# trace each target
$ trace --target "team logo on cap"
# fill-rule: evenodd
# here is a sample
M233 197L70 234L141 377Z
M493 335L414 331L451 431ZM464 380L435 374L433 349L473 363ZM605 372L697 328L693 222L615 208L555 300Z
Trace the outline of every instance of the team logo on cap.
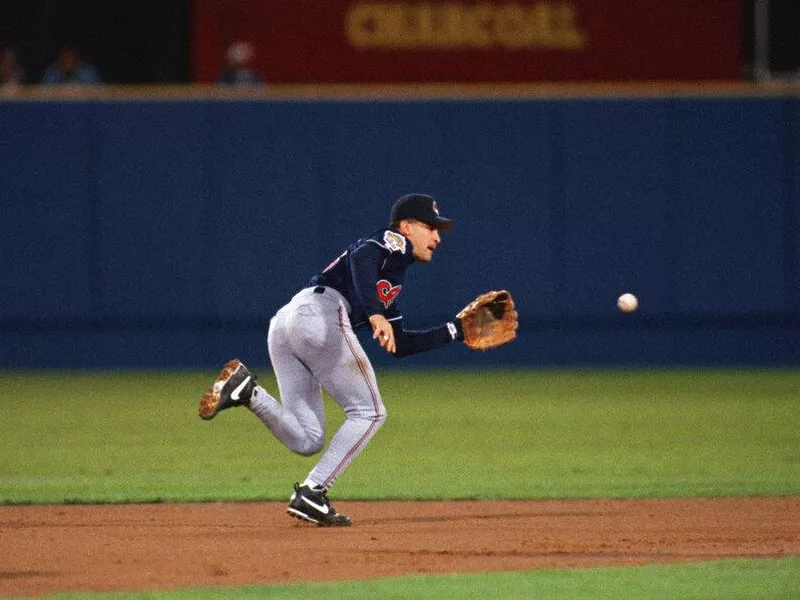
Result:
M433 201L432 206L432 208L434 212L438 217L439 215L439 210L436 201Z

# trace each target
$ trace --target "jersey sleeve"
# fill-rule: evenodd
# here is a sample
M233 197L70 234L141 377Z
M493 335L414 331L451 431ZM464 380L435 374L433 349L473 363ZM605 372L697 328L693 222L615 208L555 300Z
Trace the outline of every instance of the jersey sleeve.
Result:
M414 354L442 347L450 342L463 339L463 331L457 318L454 322L448 322L440 326L425 330L404 330L401 319L392 322L395 338L396 348L395 357L400 358Z

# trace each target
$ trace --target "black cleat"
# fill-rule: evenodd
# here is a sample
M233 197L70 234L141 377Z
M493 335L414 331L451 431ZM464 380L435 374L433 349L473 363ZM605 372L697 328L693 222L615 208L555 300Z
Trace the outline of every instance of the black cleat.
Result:
M331 504L324 489L313 489L308 486L301 486L295 482L294 489L287 511L291 515L299 519L315 523L321 526L351 526L352 520L346 515L337 513Z
M225 365L211 388L202 396L199 407L199 415L202 419L209 420L215 417L218 412L236 406L244 406L249 404L254 389L256 385L256 377L252 375L244 364L237 359L233 359Z

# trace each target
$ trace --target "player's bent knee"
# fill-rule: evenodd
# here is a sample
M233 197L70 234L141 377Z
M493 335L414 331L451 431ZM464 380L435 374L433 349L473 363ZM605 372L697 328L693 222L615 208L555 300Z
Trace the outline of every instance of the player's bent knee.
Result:
M291 449L296 453L303 456L312 456L321 452L324 447L324 437L308 436L294 447Z
M323 444L316 444L306 446L302 446L294 449L295 453L299 454L299 455L308 457L319 453L323 448Z
M315 446L313 447L305 448L301 448L295 449L295 453L305 457L309 457L319 453L322 449Z

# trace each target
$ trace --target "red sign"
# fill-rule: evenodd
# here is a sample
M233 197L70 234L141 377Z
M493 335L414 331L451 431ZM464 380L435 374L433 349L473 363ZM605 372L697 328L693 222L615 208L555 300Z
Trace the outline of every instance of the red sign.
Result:
M197 81L214 81L222 70L227 46L238 40L250 41L255 49L255 69L265 80L278 83L335 82L464 82L615 81L737 79L741 77L741 5L733 0L486 0L475 2L451 0L404 1L296 0L289 2L258 0L194 0L194 71Z

